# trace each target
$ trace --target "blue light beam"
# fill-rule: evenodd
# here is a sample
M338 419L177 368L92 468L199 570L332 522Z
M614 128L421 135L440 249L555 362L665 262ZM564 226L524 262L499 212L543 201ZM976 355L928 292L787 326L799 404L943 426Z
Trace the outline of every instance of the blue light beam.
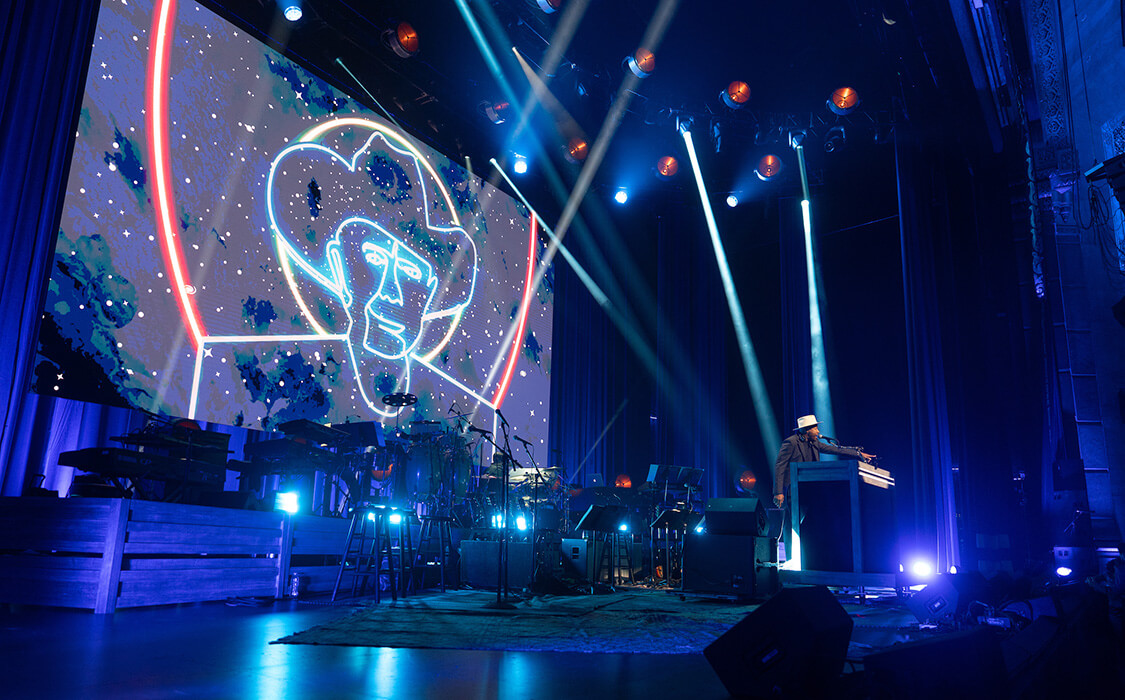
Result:
M749 333L747 324L739 302L728 263L703 179L690 129L682 127L681 131L687 148L719 269L741 356L752 397L766 455L767 463L772 463L777 455L780 443L777 425Z
M834 421L827 365L820 304L819 271L815 257L811 232L811 206L805 160L802 146L795 147L798 160L802 185L803 198L801 203L806 263L806 273L808 289L809 311L811 373L814 407L814 412L823 425L824 433L835 434Z
M564 258L578 276L580 280L594 298L600 307L606 307L608 303L608 297L555 234L553 230L530 203L500 165L496 159L492 158L490 162L508 184L514 193L540 223L541 228L549 237L552 245ZM553 252L549 251L549 255L543 257L547 261L553 258ZM544 271L548 262L545 262L543 267ZM537 285L541 278L536 278Z

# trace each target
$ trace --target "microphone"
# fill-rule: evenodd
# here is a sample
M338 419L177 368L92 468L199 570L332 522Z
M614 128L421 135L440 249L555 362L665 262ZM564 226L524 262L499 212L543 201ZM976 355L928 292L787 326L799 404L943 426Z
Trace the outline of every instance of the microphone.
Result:
M511 427L510 425L502 413L498 408L496 411L497 415L504 424L506 426Z
M447 413L447 415L455 413L456 403L454 402Z
M492 435L491 431L488 431L469 424L467 429L471 432L475 432L485 436L490 436Z
M532 445L531 443L524 439L518 436L513 436L516 440L522 443L527 447L531 447Z

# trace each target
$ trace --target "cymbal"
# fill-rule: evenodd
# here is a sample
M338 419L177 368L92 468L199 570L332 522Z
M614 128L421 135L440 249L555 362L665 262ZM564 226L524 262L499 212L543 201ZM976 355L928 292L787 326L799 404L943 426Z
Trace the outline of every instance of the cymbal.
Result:
M555 477L550 475L543 475L529 474L525 475L519 474L511 474L509 480L511 484L527 484L537 482L541 484L553 481Z
M409 393L391 393L383 396L381 400L385 405L397 407L402 407L416 404L418 400L416 395Z
M409 423L416 425L437 425L442 422L438 420L413 420Z

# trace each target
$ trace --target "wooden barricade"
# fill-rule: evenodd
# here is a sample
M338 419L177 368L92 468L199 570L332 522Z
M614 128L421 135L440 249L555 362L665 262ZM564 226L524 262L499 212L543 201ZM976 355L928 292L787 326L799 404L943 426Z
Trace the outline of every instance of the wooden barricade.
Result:
M87 608L103 614L117 608L213 600L239 596L275 596L281 591L287 563L282 561L283 543L288 535L288 519L284 514L122 499L86 499L0 498L0 602Z
M125 531L123 520L128 515L127 502L117 499L85 499L1 498L0 506L0 601L94 609L99 612L112 611L110 590L115 591L121 563L120 553Z
M327 592L333 588L349 523L347 519L123 499L89 498L58 499L26 497L0 499L0 602L82 608L105 614L118 608L217 600L233 597L285 596L291 572L300 573L303 592Z
M221 599L229 597L264 596L276 595L282 584L282 543L285 536L286 519L284 514L146 501L131 501L126 529L117 606L126 607Z
M285 559L289 573L296 572L302 577L302 591L307 592L330 592L334 587L351 520L344 518L332 518L309 515L294 515L290 520L289 550Z

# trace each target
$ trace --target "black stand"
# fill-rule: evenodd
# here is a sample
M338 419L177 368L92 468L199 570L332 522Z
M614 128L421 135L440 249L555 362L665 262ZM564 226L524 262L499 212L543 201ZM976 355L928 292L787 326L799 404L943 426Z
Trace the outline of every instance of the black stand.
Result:
M402 441L402 435L400 425L401 409L417 403L417 395L399 392L385 395L380 399L384 405L400 409L395 414L395 428L394 437L396 441ZM397 474L392 474L392 482L391 495L395 502L404 505L410 500L405 493L405 486L403 482L405 469L399 468ZM404 493L398 493L401 487Z
M658 530L663 536L664 552L664 575L658 580L654 573L653 577L654 584L662 581L665 586L672 586L674 568L672 566L674 558L681 575L680 579L682 588L683 554L687 533L694 529L702 519L701 515L692 511L683 511L676 509L667 509L650 525L652 548L651 552L654 572L656 568L656 544Z
M512 466L518 464L511 452L508 443L507 422L502 420L502 428L504 432L504 448L497 444L492 438L492 434L486 431L481 432L484 438L497 450L510 461L504 468L501 483L501 504L502 521L500 529L501 537L498 548L497 563L498 570L497 581L497 596L496 601L485 606L486 609L495 609L510 610L515 609L514 605L506 600L509 594L508 559L508 541L509 515L508 509L510 474Z
M601 552L597 556L591 583L593 591L602 585L601 578L603 562L608 564L607 579L605 586L607 592L613 592L618 578L616 574L619 568L618 553L620 525L628 513L623 505L590 505L574 529L587 533L594 533L589 540L595 553L601 544ZM632 543L630 535L628 546L629 579L632 579Z
M540 483L544 480L540 468L525 441L524 446L534 470L532 494L532 520L531 524L532 536L532 549L531 554L533 565L533 570L531 580L533 585L538 581L541 564L539 559L538 534L538 513L540 505L538 496Z

